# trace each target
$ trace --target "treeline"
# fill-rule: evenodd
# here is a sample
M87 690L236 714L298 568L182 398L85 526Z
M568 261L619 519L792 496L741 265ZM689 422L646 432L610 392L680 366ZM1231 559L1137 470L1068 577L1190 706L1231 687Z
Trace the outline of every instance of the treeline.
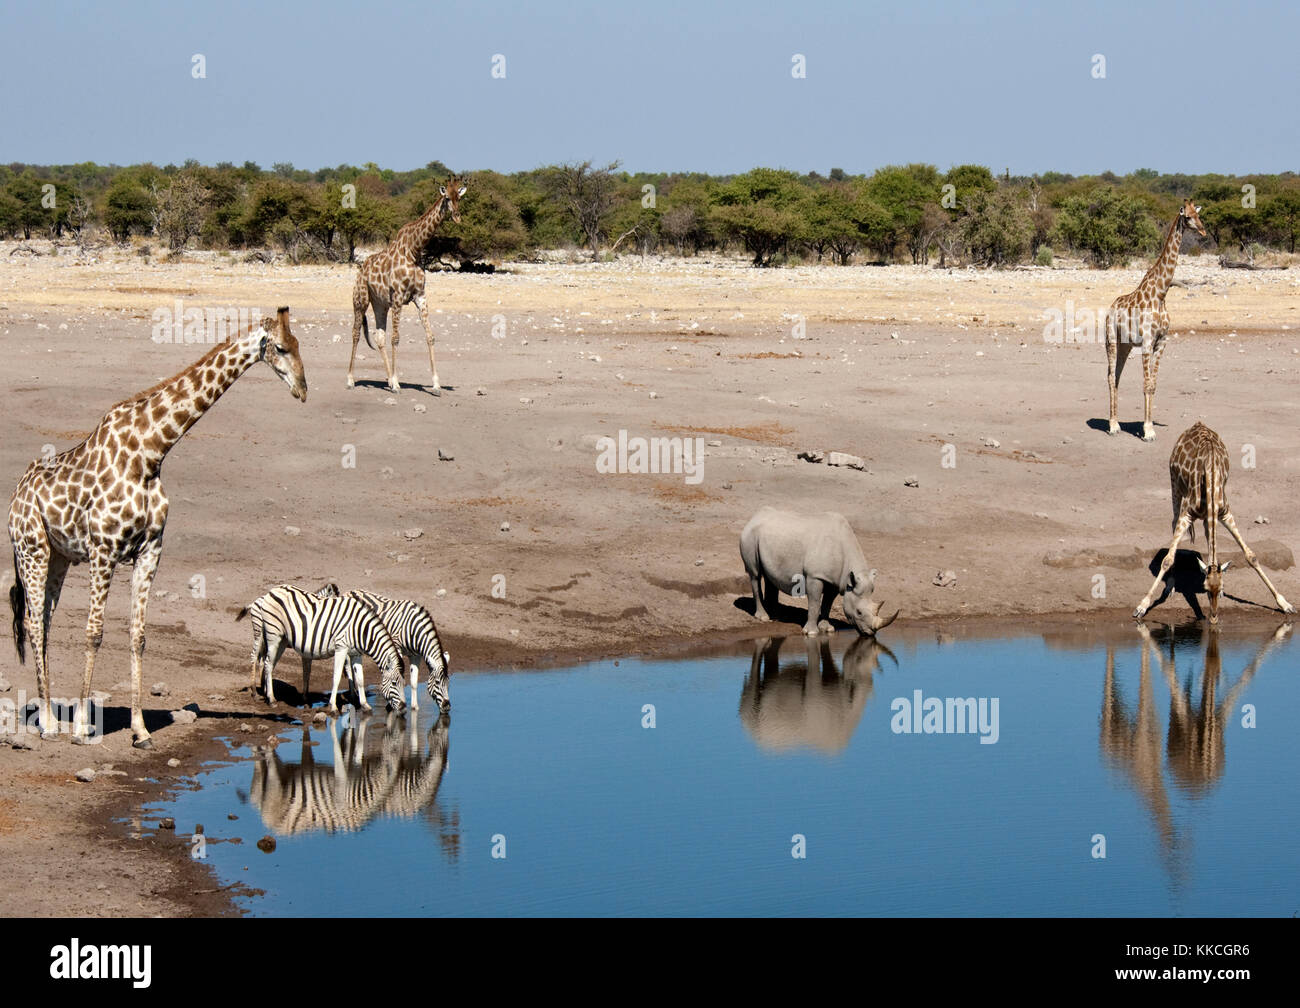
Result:
M756 267L803 261L1008 265L1031 260L1049 266L1054 254L1069 253L1104 267L1155 253L1184 196L1201 204L1201 218L1220 254L1251 258L1263 248L1294 253L1300 229L1300 177L1293 173L1244 176L1162 174L1152 171L1079 177L1054 172L1031 177L995 176L986 167L962 164L944 173L929 165L890 166L865 177L833 169L826 175L761 168L727 178L693 173L631 173L587 162L552 166L506 175L487 170L470 174L460 224L445 223L427 251L428 260L470 264L530 255L541 249L582 248L595 255L632 251L693 256L705 251L744 251ZM352 261L358 245L390 239L399 227L428 209L450 171L436 160L420 170L399 173L370 164L308 171L277 163L267 170L251 162L208 166L192 161L180 166L0 165L0 237L127 241L147 235L169 249L276 249L296 261Z

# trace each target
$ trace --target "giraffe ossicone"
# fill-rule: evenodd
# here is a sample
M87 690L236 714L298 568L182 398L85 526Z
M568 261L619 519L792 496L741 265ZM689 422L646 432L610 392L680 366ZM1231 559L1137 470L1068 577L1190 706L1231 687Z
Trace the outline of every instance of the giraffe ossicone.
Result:
M234 339L219 344L179 374L114 405L80 444L50 458L34 461L19 480L9 510L8 529L13 548L16 583L10 591L14 641L21 662L29 641L36 667L41 737L58 734L52 713L47 648L50 624L69 567L88 562L90 569L90 598L82 688L72 727L73 742L91 742L86 721L95 659L102 641L105 602L117 565L133 563L131 630L131 725L135 747L151 747L141 708L142 666L148 596L161 555L168 505L159 474L166 454L240 376L258 361L265 361L299 401L306 401L307 387L298 344L290 329L288 307Z

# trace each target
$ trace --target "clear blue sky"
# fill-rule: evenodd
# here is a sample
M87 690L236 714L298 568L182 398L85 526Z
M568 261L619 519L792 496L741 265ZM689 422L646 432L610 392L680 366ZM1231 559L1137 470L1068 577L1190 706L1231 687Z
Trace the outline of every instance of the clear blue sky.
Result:
M1277 1L1231 3L989 2L965 4L904 0L889 5L843 0L760 0L530 3L521 0L222 2L50 3L6 3L2 21L0 162L68 163L279 162L310 168L371 161L401 170L439 159L455 169L519 170L566 160L622 161L627 170L737 172L761 165L798 170L868 172L889 162L982 163L998 173L1129 171L1141 167L1197 173L1300 170L1297 98L1300 94L1300 4ZM790 75L796 52L806 57L806 79ZM206 57L206 79L190 74L196 52ZM1094 53L1106 58L1106 79L1093 79ZM505 79L490 75L495 54L505 56Z

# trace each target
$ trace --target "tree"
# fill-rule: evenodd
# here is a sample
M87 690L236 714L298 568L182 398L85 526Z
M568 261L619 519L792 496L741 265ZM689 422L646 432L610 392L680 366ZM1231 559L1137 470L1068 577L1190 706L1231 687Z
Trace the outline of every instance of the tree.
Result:
M1070 197L1060 208L1057 219L1057 234L1070 247L1087 253L1095 264L1104 268L1140 252L1154 249L1160 243L1160 233L1143 204L1140 200L1111 186L1097 186L1085 197Z
M546 183L550 194L568 213L577 225L593 255L598 252L609 214L619 202L618 196L619 180L615 174L620 164L615 161L602 168L594 168L589 160L580 164L575 163L553 166L545 172Z
M162 189L155 183L153 189L153 205L152 220L155 231L160 238L165 238L171 251L179 251L185 247L190 238L198 234L203 224L209 192L188 172L179 173L166 189Z
M976 190L967 201L960 226L962 237L975 262L987 265L1008 265L1024 259L1030 250L1030 243L1033 233L1033 225L1020 193L1014 187L1004 186L994 191Z
M712 216L718 228L740 240L753 257L752 264L757 267L770 266L775 255L785 249L788 243L799 236L802 224L797 208L804 195L804 190L793 172L763 168L757 168L733 179L718 190Z
M1300 233L1300 189L1293 185L1267 198L1261 202L1260 210L1276 241L1287 246L1287 252L1295 253L1297 237Z
M121 242L128 241L132 232L144 232L152 227L154 206L151 194L139 178L127 173L122 173L115 178L105 197L103 217L104 223L114 240Z

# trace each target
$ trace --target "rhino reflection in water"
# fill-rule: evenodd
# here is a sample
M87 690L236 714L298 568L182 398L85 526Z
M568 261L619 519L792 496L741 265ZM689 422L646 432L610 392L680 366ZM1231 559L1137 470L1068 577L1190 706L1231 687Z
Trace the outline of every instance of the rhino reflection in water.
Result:
M803 638L804 655L790 658L781 668L779 651L788 638L762 638L755 641L749 676L742 691L739 707L740 721L759 747L777 753L809 748L825 754L838 754L846 748L873 693L874 679L882 652L897 663L892 652L874 637L857 637L843 655L842 669L836 667L829 637Z
M333 764L316 764L307 726L303 727L300 763L287 763L281 759L277 747L262 753L255 763L248 797L260 813L265 827L278 837L314 832L356 832L378 817L411 818L421 814L440 834L440 842L453 861L460 847L458 817L444 818L435 801L447 762L449 727L444 719L438 719L428 733L426 750L421 753L415 719L395 714L355 717L340 739L337 719L331 719L329 730L333 754Z
M1159 648L1145 624L1137 624L1142 638L1136 711L1131 711L1122 698L1116 681L1114 648L1108 644L1100 724L1100 747L1105 758L1126 773L1154 820L1168 869L1175 877L1185 874L1184 844L1177 833L1166 787L1163 764L1166 760L1174 786L1197 798L1209 793L1222 777L1225 764L1224 729L1241 695L1268 654L1291 633L1291 623L1284 623L1257 647L1256 654L1226 694L1218 698L1222 667L1218 629L1203 625L1200 632L1205 646L1205 663L1199 699L1193 698L1190 678L1184 687L1178 683L1172 645L1177 633L1171 626L1168 656ZM1169 718L1162 762L1160 727L1152 686L1151 660L1154 656L1170 692Z

